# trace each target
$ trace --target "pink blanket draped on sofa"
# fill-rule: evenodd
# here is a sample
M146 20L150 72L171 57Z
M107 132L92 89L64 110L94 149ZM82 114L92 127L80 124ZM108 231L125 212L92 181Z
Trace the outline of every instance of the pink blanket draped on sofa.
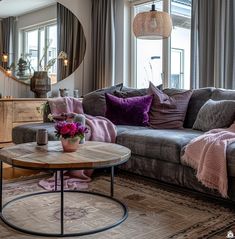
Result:
M227 193L228 189L227 163L226 156L226 151L227 147L230 143L235 142L235 121L229 128L223 129L214 129L190 141L190 143L186 145L185 151L183 157L182 155L182 160L187 164L196 170L196 176L199 181L204 185L209 188L218 190L223 197L228 197Z
M86 140L95 141L115 143L116 137L116 128L114 124L106 118L102 117L96 117L85 114L86 121L86 125L89 129L89 133L86 136ZM49 104L52 115L56 117L64 114L73 113L80 114L84 114L83 110L82 103L79 99L68 97L63 98L49 99ZM64 182L64 189L83 189L88 187L87 183L91 181L91 175L94 170L73 170L65 173ZM55 175L48 179L44 179L39 182L40 186L47 190L54 190L55 184ZM59 174L58 177L58 190L60 186Z

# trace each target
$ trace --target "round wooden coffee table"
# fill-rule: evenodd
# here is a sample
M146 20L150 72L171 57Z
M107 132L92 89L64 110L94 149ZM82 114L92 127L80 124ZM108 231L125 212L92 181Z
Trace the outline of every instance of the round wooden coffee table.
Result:
M4 223L16 230L33 235L42 236L62 237L87 235L110 229L122 223L128 216L127 208L120 200L113 198L114 190L114 167L124 163L128 160L132 152L127 148L117 144L89 141L84 144L81 144L77 152L69 153L63 152L60 141L49 141L48 145L42 146L38 146L35 142L22 144L2 149L0 149L0 217ZM65 233L64 226L64 192L69 193L73 193L75 192L103 197L120 205L121 209L123 210L123 214L121 218L113 224L92 230L75 233ZM10 206L14 202L38 195L45 194L49 194L52 193L60 193L60 233L46 233L29 230L17 226L7 220L3 213L5 208ZM57 186L55 183L55 191L48 191L32 193L15 198L9 201L3 205L3 163L9 164L15 167L33 170L37 170L52 171L56 173L56 178L55 182L57 182L57 172L60 172L60 179L61 187L59 191L57 191ZM77 191L65 190L63 182L64 178L64 171L69 170L90 169L107 168L111 168L111 179L110 196L98 193L83 191Z

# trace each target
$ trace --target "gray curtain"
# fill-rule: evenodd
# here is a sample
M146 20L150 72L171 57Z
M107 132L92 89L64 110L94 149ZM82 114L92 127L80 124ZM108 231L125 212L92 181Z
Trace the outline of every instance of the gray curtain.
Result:
M235 0L192 0L192 20L191 43L191 88L195 88L212 86L231 89L235 89L235 36L234 38L235 30Z
M15 42L16 36L15 38L16 26L15 17L10 17L2 19L2 52L3 52L9 55L8 66L10 66L13 62L14 64L15 54Z
M86 47L86 42L82 26L77 18L74 14L61 4L57 3L57 17L58 39L58 53L62 51L66 52L68 56L68 60L69 62L68 66L64 66L62 61L59 61L58 63L57 82L65 78L75 71L81 63L84 58Z
M110 86L114 84L115 60L115 36L114 19L115 5L114 0L92 0L92 29L93 51L93 90L97 89Z
M0 20L0 55L3 51L3 39L2 26L2 20Z

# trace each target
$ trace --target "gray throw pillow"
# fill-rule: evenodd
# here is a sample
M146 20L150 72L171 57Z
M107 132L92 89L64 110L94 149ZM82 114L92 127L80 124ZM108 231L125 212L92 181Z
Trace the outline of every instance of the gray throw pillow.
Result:
M235 118L235 101L231 100L224 100L216 101L209 99L201 108L198 113L196 120L193 126L193 129L204 131L208 131L212 129L220 128L224 128L228 127L234 122Z
M84 113L95 116L105 116L106 108L105 92L106 93L114 94L112 93L117 90L121 90L121 89L123 85L122 83L108 88L99 89L95 91L89 93L84 96L83 101L83 107Z

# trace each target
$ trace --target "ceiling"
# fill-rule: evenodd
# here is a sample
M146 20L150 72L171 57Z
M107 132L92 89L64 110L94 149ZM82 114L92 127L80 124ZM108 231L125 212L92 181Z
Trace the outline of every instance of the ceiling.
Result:
M47 6L51 5L57 1L53 0L10 0L0 0L0 18L3 18L11 16L18 16L29 12L34 11L38 9L43 8Z

